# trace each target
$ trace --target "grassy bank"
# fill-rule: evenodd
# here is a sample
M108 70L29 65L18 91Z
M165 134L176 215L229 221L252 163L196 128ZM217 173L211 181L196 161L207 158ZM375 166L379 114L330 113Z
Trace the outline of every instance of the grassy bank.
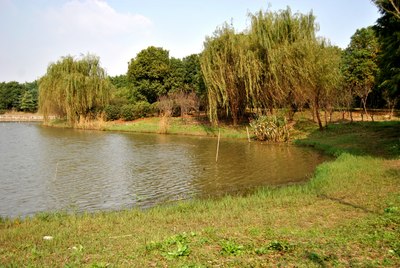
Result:
M261 189L246 197L225 197L219 200L199 200L180 203L174 206L161 206L146 211L132 210L79 215L69 215L61 213L41 214L26 220L2 220L0 224L0 266L9 267L29 266L34 267L197 267L335 267L400 267L400 139L400 122L333 125L323 132L315 131L299 123L298 130L305 138L297 143L320 149L338 156L335 161L323 164L318 167L313 178L307 184L271 189ZM53 236L52 240L44 240L43 236Z
M222 138L233 138L246 139L247 135L246 126L241 126L235 127L228 125L222 124L219 126L212 126L209 122L207 118L185 117L186 118L176 117L171 117L167 118L161 117L149 117L126 122L121 120L108 122L101 120L79 122L74 128L81 129L99 130L106 131L117 131L126 132L147 133L166 134L181 135L204 136L211 136L216 137L220 131ZM46 123L47 126L63 128L72 128L66 120L53 120Z
M246 126L233 127L228 125L213 126L209 124L207 118L199 119L192 117L183 118L177 117L164 118L162 117L154 117L152 118L147 118L125 123L117 122L110 122L105 125L104 130L149 133L172 134L183 135L206 136L217 136L220 130L221 134L221 137L230 138L240 138L244 139L247 138Z

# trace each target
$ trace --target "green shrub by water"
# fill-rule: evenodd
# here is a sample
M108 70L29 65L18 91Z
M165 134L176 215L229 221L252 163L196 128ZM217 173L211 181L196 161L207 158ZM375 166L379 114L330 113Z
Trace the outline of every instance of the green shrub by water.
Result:
M120 114L122 119L126 121L131 121L136 119L145 117L150 115L154 112L151 109L152 107L148 102L144 101L140 101L134 104L127 104L122 106Z
M107 121L111 121L119 119L121 116L121 107L117 105L108 105L107 107L106 105L104 112L105 112L105 116Z

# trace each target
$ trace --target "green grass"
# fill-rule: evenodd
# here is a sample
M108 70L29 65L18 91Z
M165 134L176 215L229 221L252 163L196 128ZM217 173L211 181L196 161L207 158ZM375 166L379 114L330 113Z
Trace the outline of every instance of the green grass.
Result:
M217 200L196 200L178 203L174 205L157 207L144 211L134 210L88 214L42 213L30 219L0 219L0 267L221 267L400 267L400 162L397 148L399 140L399 122L385 123L362 123L351 125L335 125L322 132L317 132L310 128L306 138L298 143L315 147L339 155L335 161L324 163L318 167L313 178L305 184L285 187L260 189L247 196L227 196ZM45 235L55 237L51 240L43 240Z
M311 146L337 156L344 152L350 153L354 155L369 155L377 157L398 157L400 154L400 121L389 121L387 122L361 122L338 124L331 124L323 131L310 131L309 127L305 129L308 130L308 134L305 139L296 141L297 144Z
M138 120L134 122L116 123L111 122L105 129L105 130L116 131L137 132L146 133L158 133L159 129L159 118L149 118L145 120Z
M174 134L181 135L208 136L218 136L219 130L222 138L233 138L246 139L247 137L246 126L233 127L225 125L217 126L212 126L206 121L199 121L195 118L178 118L174 117L168 118L153 117L149 118L141 119L130 122L109 122L104 128L104 130L117 131L148 133Z

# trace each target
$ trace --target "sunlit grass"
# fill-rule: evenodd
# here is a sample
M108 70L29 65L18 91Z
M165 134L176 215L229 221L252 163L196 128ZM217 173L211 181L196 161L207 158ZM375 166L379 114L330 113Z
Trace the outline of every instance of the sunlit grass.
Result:
M120 131L147 133L175 134L182 135L205 136L210 136L217 137L220 130L222 138L233 138L246 139L247 137L246 127L243 126L235 128L230 126L212 126L207 123L202 121L200 122L194 118L190 117L186 118L179 118L173 117L169 118L155 117L147 118L137 120L130 122L111 122L106 125L105 130Z
M360 122L328 125L328 128L323 131L314 131L308 133L305 139L299 140L298 139L297 144L312 146L334 155L339 155L344 152L347 152L356 155L368 155L380 157L393 157L398 158L400 155L400 121L390 121L388 122Z

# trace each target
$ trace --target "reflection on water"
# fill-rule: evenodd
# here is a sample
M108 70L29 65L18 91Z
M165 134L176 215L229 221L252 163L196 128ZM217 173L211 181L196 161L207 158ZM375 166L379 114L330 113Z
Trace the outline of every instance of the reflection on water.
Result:
M327 158L309 149L283 145L269 145L233 140L221 140L218 163L215 162L216 139L207 138L125 133L116 133L49 128L35 124L1 123L0 128L0 215L10 217L31 215L39 211L60 210L90 211L128 208L133 206L144 208L171 201L196 197L218 196L223 194L241 192L258 186L286 184L305 180L311 175L316 165Z

